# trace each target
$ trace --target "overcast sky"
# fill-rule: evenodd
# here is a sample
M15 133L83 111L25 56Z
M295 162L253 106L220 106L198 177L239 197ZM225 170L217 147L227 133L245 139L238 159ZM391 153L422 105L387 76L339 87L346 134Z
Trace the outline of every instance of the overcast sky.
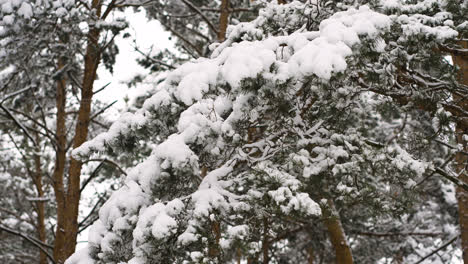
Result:
M125 105L124 98L127 94L130 98L133 95L142 93L136 88L128 88L123 82L130 80L137 74L147 73L147 70L137 64L136 59L143 56L134 51L133 44L133 40L136 39L138 47L144 51L148 51L153 44L153 51L155 48L161 50L166 48L170 49L174 49L173 43L169 38L170 34L162 29L158 21L153 20L149 21L146 19L144 10L135 14L132 9L126 9L125 13L119 12L114 16L119 17L124 16L129 23L130 27L124 31L131 34L130 38L122 39L123 32L115 39L118 44L119 50L114 68L114 74L110 74L102 65L98 71L98 79L95 84L95 91L110 82L111 84L104 90L97 94L96 98L102 101L110 103L117 99L118 101L107 113L113 118L118 117L120 111Z

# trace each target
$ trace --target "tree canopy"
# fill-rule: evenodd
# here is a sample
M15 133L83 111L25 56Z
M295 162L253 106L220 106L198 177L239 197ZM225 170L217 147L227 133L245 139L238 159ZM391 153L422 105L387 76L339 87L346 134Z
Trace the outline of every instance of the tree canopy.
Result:
M329 263L335 260L339 263L393 263L449 262L462 255L468 261L467 177L465 172L468 128L466 121L468 110L467 3L458 1L396 1L296 1L286 4L264 3L257 18L228 27L225 41L211 45L210 58L200 58L182 65L170 73L137 112L124 114L108 130L73 151L74 158L82 159L108 152L121 155L137 151L142 143L152 142L155 146L145 160L129 171L124 184L104 205L90 231L88 247L69 258L67 264L102 263L251 263Z

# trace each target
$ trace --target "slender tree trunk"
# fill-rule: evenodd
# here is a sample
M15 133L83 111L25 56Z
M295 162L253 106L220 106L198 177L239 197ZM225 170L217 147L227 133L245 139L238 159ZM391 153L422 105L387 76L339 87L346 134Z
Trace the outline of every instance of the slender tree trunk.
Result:
M53 256L57 263L62 263L65 259L65 249L64 247L66 239L65 234L65 226L62 225L66 221L64 216L66 203L65 200L64 176L66 160L66 110L65 112L66 104L66 80L63 78L57 82L56 93L56 141L57 145L54 171L52 176L54 193L55 193L57 210L57 223L54 246ZM58 71L64 67L64 63L60 60L58 64Z
M314 255L315 253L313 247L309 247L308 250L308 264L314 264L314 258L315 260Z
M222 0L221 2L219 26L218 32L218 36L217 37L219 42L221 42L225 40L226 31L228 23L229 15L229 0Z
M328 200L328 207L323 212L323 220L325 224L328 231L329 237L333 246L335 250L337 264L353 264L353 259L351 251L347 242L345 234L343 229L341 223L339 216L334 205L333 201Z
M262 251L263 255L263 264L268 264L269 262L269 238L268 234L269 230L269 224L268 220L264 215L263 219L263 223L264 227L263 234Z
M39 240L44 243L46 243L45 215L45 201L36 201L37 210L37 228ZM35 171L35 184L38 194L38 198L43 198L44 194L42 182L42 178L41 163L40 156L37 154L34 155ZM47 264L47 255L40 249L39 264ZM36 142L40 143L39 138L36 133Z
M456 194L458 202L458 209L461 234L461 241L464 263L468 263L468 193L460 187L456 187ZM468 57L460 55L453 55L452 57L455 65L459 67L460 71L459 70L458 80L461 84L468 85ZM468 135L468 121L464 118L459 118L456 124L456 137L457 143L462 145L464 150L468 152L468 146L467 141L464 137L464 135ZM455 156L456 164L456 168L459 175L459 180L460 180L468 185L468 176L467 165L468 157L459 151ZM454 95L454 101L458 103L456 104L465 110L468 110L468 98L460 98L460 96ZM460 41L461 46L465 49L468 49L468 41Z
M212 233L214 237L214 243L213 245L209 247L209 256L212 258L216 258L218 257L220 253L219 244L221 236L221 227L219 221L213 221L211 224Z
M66 196L64 196L65 206L57 208L62 210L61 217L57 222L56 242L54 246L54 257L58 263L63 263L75 250L77 234L78 234L78 219L80 195L80 180L82 165L80 161L71 158L70 162L68 184ZM91 107L93 92L93 88L97 70L101 57L101 51L99 45L100 30L95 28L91 28L87 36L88 40L84 61L84 73L81 92L81 98L74 138L73 139L73 148L78 147L86 141L88 134L88 130L91 114ZM92 0L92 8L96 10L96 16L100 18L102 2L98 0ZM63 185L63 177L62 179L62 187Z

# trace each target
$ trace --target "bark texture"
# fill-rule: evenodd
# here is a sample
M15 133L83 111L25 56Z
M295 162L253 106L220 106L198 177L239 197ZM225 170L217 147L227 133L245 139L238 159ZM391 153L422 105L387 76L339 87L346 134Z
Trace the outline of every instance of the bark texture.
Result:
M57 263L63 263L65 259L64 248L66 239L65 234L65 225L64 227L65 220L64 216L65 212L65 197L64 176L66 161L66 104L66 80L63 78L57 82L56 93L56 107L57 111L56 116L56 143L55 162L54 171L52 176L54 193L56 197L57 215L57 221L56 236L54 244L54 249L53 256ZM62 69L64 65L63 61L59 61L58 66L58 70Z
M340 219L333 202L330 200L328 200L328 207L323 210L323 220L328 232L329 237L332 244L335 250L337 264L353 264L353 259L351 251L346 239L344 231L342 227Z
M459 220L461 233L461 243L464 263L468 263L468 193L462 187L457 187L456 190L458 205ZM468 55L452 55L454 65L458 66L459 70L458 77L459 84L468 85ZM463 135L468 135L468 122L466 118L459 118L456 124L456 137L457 143L463 146L464 151L468 151L468 145ZM468 176L467 165L468 157L459 151L455 157L457 169L459 175L459 179L464 183L468 184ZM468 98L462 98L458 95L454 95L454 100L458 106L467 111L468 109ZM463 49L468 49L468 41L459 41Z
M222 0L221 4L220 15L219 27L218 31L218 35L217 37L219 42L221 42L225 40L225 36L228 23L229 15L229 0Z
M65 148L66 140L64 131L65 129L64 117L59 119L62 115L57 114L57 135L63 135L65 142L62 146L64 152L58 151L56 166L57 173L54 173L54 182L57 178L57 183L55 189L57 200L57 224L56 237L54 247L54 257L57 263L63 263L68 257L74 253L78 231L78 219L80 195L80 178L82 166L81 162L70 157L70 163L68 175L68 184L66 194L63 182L64 177L65 157ZM82 84L80 105L78 113L78 118L74 132L73 145L74 148L78 147L86 141L88 135L88 131L91 115L91 107L93 92L93 88L97 70L101 57L101 52L98 41L100 36L100 30L96 28L91 28L87 37L87 46L84 61L84 72ZM63 85L58 85L61 94L57 93L57 113L65 108L65 104L62 105L65 99L65 80ZM92 4L92 8L96 10L96 16L100 18L102 2L98 0L93 0ZM61 136L59 136L59 142L61 142Z

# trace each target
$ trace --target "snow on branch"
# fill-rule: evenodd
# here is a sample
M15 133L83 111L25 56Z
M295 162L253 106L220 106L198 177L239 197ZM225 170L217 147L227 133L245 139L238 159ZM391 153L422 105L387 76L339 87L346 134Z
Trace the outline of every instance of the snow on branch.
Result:
M51 200L51 198L49 197L28 197L26 198L28 201L35 202L46 202Z
M339 12L321 23L320 32L312 35L308 32L279 37L271 37L261 41L241 42L231 47L219 46L213 53L212 59L202 59L184 64L170 74L157 93L147 100L143 108L134 113L127 113L114 123L108 132L101 134L94 139L85 143L73 151L74 156L82 159L94 152L105 151L105 146L111 146L117 136L127 134L135 128L141 128L150 122L150 115L146 114L149 110L168 106L175 101L181 101L190 106L195 101L201 99L211 86L222 85L225 81L234 89L238 89L243 80L256 77L260 75L271 76L270 70L273 66L277 71L274 76L275 80L279 82L284 82L289 79L303 80L313 75L326 82L335 74L345 71L347 67L346 58L352 55L352 48L361 42L359 36L377 37L381 32L388 29L391 21L387 16L371 11L367 6L362 6L358 10L353 9L343 12ZM228 36L226 43L232 42L232 39L237 38L247 30L244 24L240 24ZM295 52L286 58L277 57L282 52L284 44L289 47Z

